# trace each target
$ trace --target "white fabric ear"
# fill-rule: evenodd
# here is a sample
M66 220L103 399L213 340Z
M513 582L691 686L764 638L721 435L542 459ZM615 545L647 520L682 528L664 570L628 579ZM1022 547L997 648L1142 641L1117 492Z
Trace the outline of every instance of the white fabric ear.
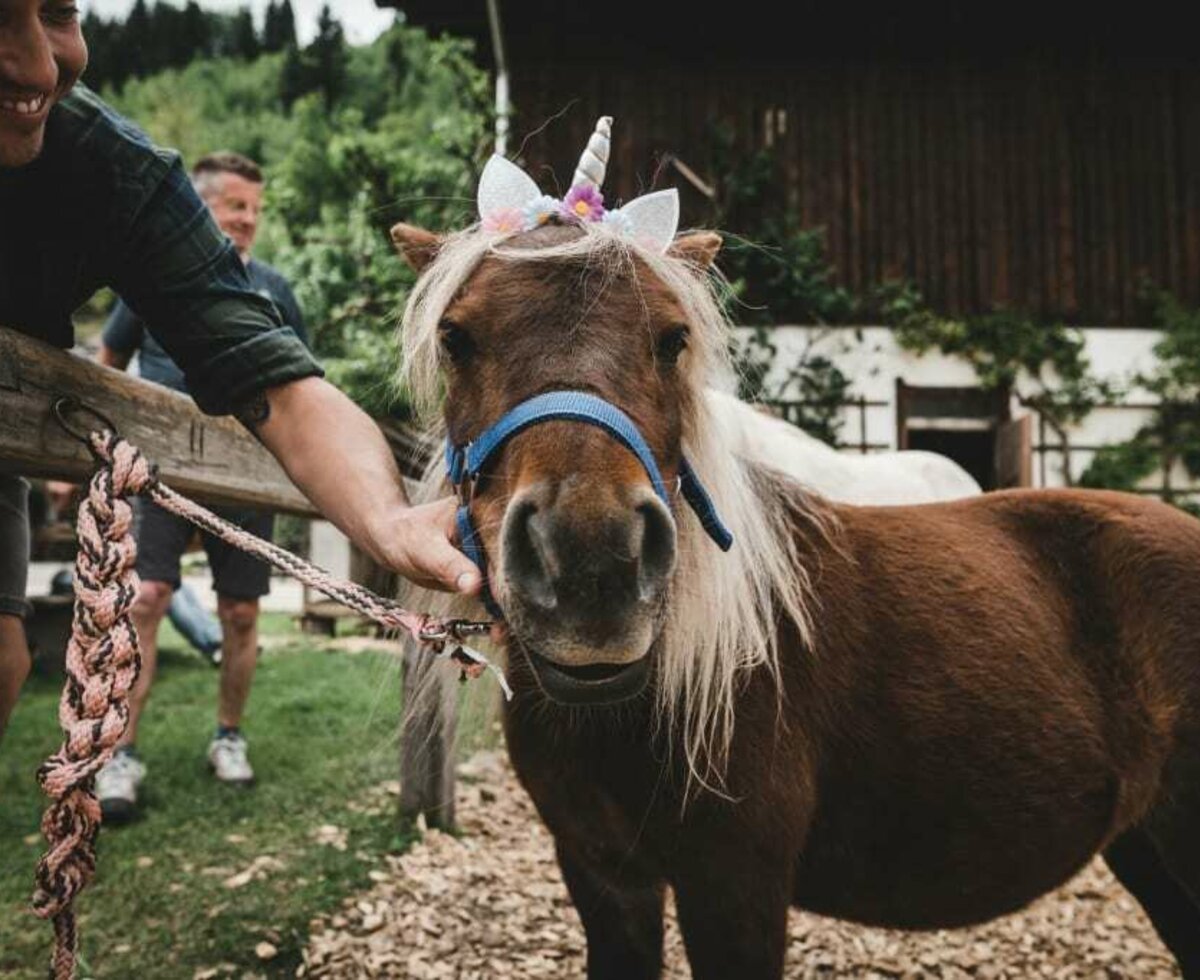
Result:
M520 209L542 195L539 187L523 170L500 155L493 155L484 168L477 191L477 203L480 217L484 218L507 209Z
M673 188L644 195L635 199L622 207L620 211L629 221L631 237L647 246L665 252L674 240L679 222L679 198L677 190Z

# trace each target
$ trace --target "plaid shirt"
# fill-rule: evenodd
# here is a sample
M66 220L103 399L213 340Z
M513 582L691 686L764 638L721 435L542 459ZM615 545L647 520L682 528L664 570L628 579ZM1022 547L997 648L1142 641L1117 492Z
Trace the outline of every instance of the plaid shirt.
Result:
M183 370L192 396L202 409L214 415L234 411L262 389L322 372L292 328L282 323L274 305L251 288L244 265L191 186L177 153L154 147L147 137L83 86L78 87L50 111L42 154L29 166L0 171L0 323L66 349L75 341L71 314L102 286L111 286L151 327L156 339Z

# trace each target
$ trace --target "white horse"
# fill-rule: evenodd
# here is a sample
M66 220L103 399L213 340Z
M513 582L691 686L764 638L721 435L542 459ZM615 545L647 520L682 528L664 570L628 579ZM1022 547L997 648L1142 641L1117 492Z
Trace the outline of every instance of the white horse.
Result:
M831 500L858 505L884 505L929 502L973 496L982 492L978 483L960 466L940 454L914 450L861 455L844 454L791 424L715 388L706 389L713 415L726 427L729 443L740 456L776 469Z

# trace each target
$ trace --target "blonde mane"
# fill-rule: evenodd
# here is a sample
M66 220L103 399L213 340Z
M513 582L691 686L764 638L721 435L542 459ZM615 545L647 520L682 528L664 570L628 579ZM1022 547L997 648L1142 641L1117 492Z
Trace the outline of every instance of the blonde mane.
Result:
M810 640L809 583L797 553L792 515L807 508L802 499L768 492L750 465L730 450L731 440L702 394L706 385L721 384L732 373L727 351L730 327L716 298L712 278L685 259L644 249L600 224L587 224L578 237L547 247L514 247L509 240L472 229L449 236L412 291L402 321L403 375L416 405L437 431L443 390L440 377L438 327L442 315L485 257L515 262L554 260L609 271L631 267L636 259L674 293L683 308L691 330L687 355L681 360L692 394L684 408L683 449L734 535L733 550L724 554L711 542L689 507L677 507L678 559L670 594L670 611L659 641L658 722L669 731L668 744L681 743L691 775L710 787L721 783L735 722L734 712L739 674L754 667L768 670L779 686L777 631L780 620L792 620L806 643ZM430 499L447 493L440 455L430 466L422 485L423 496Z

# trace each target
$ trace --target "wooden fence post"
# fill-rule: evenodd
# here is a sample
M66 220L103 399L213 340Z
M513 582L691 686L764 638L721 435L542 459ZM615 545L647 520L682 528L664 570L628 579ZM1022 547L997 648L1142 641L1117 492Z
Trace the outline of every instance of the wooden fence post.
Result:
M410 641L404 643L403 672L403 693L404 703L401 736L400 782L401 786L399 808L402 825L411 826L422 813L428 826L449 829L455 824L455 737L457 722L457 694L454 682L447 679L445 663L430 656Z

